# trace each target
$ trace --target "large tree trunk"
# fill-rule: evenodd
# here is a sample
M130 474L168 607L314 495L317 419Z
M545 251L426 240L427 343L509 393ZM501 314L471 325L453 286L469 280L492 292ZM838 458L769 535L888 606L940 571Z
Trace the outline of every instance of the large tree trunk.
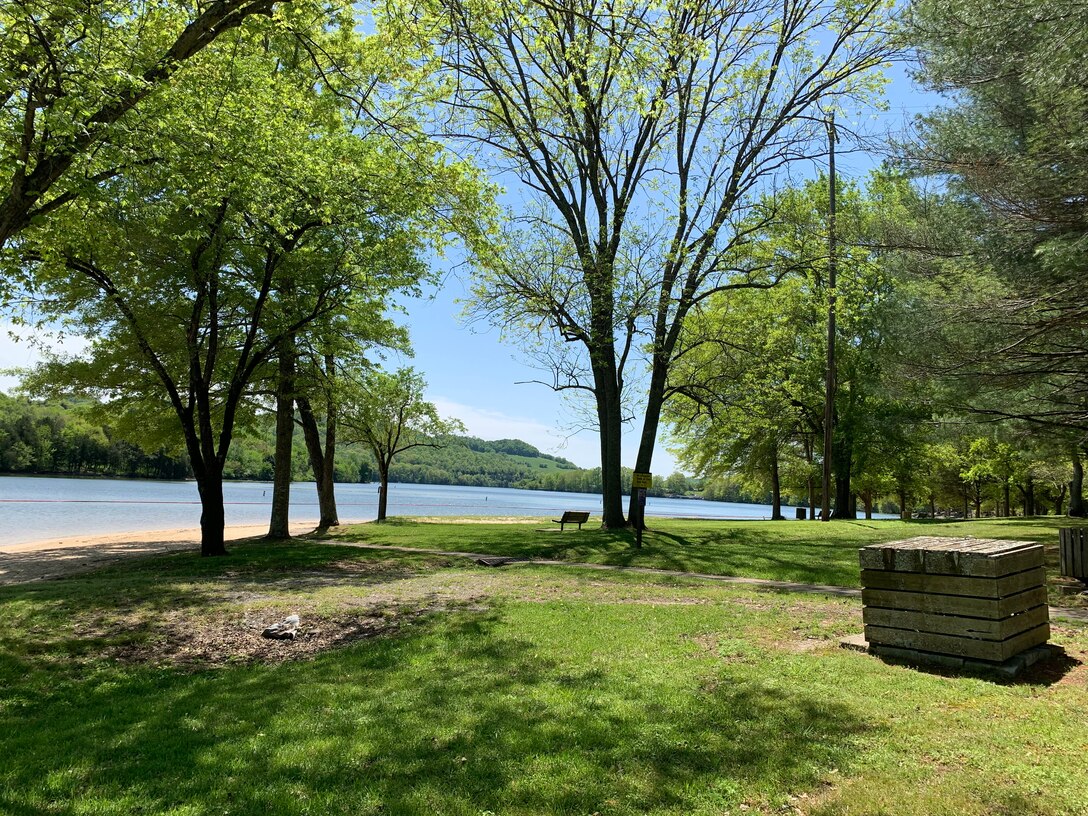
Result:
M330 392L326 401L326 411L324 465L318 485L321 518L319 526L322 530L339 525L338 513L335 500L334 484L335 478L335 460L337 440L337 407L335 399L334 379L336 374L335 358L331 355L325 355L326 375L330 381Z
M1011 517L1010 479L1006 477L1004 480L1002 497L1003 501L1003 517Z
M301 395L297 399L300 420L312 470L314 474L319 501L320 517L318 529L323 530L339 525L334 488L334 463L336 435L334 410L330 407L327 413L324 449L322 445L320 431L311 404L307 398Z
M1088 508L1085 504L1083 493L1083 481L1084 477L1083 464L1079 451L1074 451L1072 458L1073 477L1069 485L1069 504L1068 515L1072 517L1083 517L1088 516Z
M615 378L614 356L612 366L594 366L597 414L600 432L602 490L602 526L607 529L619 529L626 526L623 510L623 497L621 475L621 426L622 414L620 402L620 391Z
M196 482L201 503L201 556L219 556L227 554L224 535L225 515L222 479L223 467L210 442L205 442L198 431L198 427L208 433L210 426L210 419L202 413L199 423L194 415L198 412L193 405L176 412L181 424L192 471Z
M377 516L376 521L380 522L385 520L387 516L387 512L389 481L389 469L387 465L382 465L379 461L380 482L379 490Z
M1032 517L1036 515L1034 481L1029 475L1024 488L1024 517Z
M851 491L849 471L843 476L835 476L835 502L831 519L857 519L856 504L856 499Z
M1054 512L1055 516L1061 516L1063 510L1065 498L1067 492L1068 486L1063 483L1060 488L1055 501L1055 510Z
M861 495L863 503L865 518L867 520L871 520L873 511L873 496L872 491L866 490Z
M911 510L908 505L909 495L905 490L900 489L899 493L900 515L902 520L909 520L911 517Z
M772 520L784 520L781 510L781 491L777 444L772 444L770 460L772 491Z
M275 442L273 491L270 524L267 537L275 539L290 539L289 520L289 507L292 476L292 454L294 425L295 358L292 339L285 339L279 350Z
M848 442L840 439L833 448L833 468L835 476L835 487L834 508L831 515L832 519L857 519L856 504L851 491L852 447Z
M963 517L965 520L970 518L969 495L968 485L963 485Z
M648 391L646 408L634 472L651 473L652 459L660 423L660 417L663 404L666 379L664 366L655 362ZM628 519L640 528L645 529L643 508L638 505L636 490L631 490Z
M811 473L811 469L814 459L814 454L813 450L814 442L812 435L806 434L804 438L804 443L805 459L809 466L809 475L806 480L808 509L807 510L807 518L810 520L816 520L816 504L815 481Z
M200 521L201 533L201 556L219 556L226 555L224 528L225 522L222 471L215 463L202 467L203 475L197 478L197 482L202 508Z

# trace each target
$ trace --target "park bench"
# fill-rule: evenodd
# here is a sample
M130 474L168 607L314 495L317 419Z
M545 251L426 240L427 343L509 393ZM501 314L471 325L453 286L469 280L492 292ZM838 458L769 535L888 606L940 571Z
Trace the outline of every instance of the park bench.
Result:
M588 521L590 514L588 511L564 511L561 519L553 519L552 521L561 525L561 531L565 528L565 524L570 523L577 523L579 531L582 524Z

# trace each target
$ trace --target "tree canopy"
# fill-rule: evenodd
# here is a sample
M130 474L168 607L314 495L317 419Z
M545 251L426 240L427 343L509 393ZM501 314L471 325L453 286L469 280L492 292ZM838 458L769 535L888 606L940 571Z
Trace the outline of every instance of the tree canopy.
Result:
M1088 141L1083 124L1088 113L1084 56L1088 43L1088 13L1082 5L1058 0L1024 0L999 5L979 0L951 5L925 1L913 5L911 33L918 43L921 80L947 94L954 103L922 119L919 144L908 146L907 160L920 172L942 176L952 193L978 212L975 248L962 264L971 276L993 281L977 298L965 298L952 318L970 324L976 336L956 361L990 392L995 385L1007 386L1007 393L992 404L980 399L972 406L996 416L1018 417L1056 428L1067 428L1082 439L1088 431L1088 320L1083 297L1088 241ZM1030 389L1029 401L1011 396Z
M11 276L24 275L28 294L44 317L60 319L92 340L87 356L50 362L34 380L42 390L81 389L150 427L172 427L181 432L202 497L202 550L208 555L222 552L222 473L236 424L245 419L255 377L287 339L363 300L381 302L392 289L416 287L427 269L420 259L425 247L440 246L462 209L482 200L473 175L411 125L394 93L387 98L399 121L392 131L380 97L369 88L341 88L324 82L328 75L358 80L355 55L368 52L347 18L334 30L315 20L310 41L325 44L319 59L299 49L296 31L253 32L241 29L221 39L189 65L189 82L171 88L169 107L155 124L158 158L100 183L94 196L84 196L27 231L7 255ZM365 99L377 125L362 128L355 103ZM394 67L403 61L395 52L386 59ZM381 72L368 76L372 84L383 80Z
M515 334L550 340L545 355L554 389L584 391L592 401L601 443L605 527L624 524L620 490L620 435L626 389L644 375L632 360L648 367L646 391L633 401L646 409L636 469L648 472L670 368L685 319L698 302L721 290L773 285L774 271L751 263L744 251L761 190L793 161L822 152L824 108L872 92L880 86L879 69L893 51L888 35L891 5L880 0L858 4L803 2L734 4L717 0L659 3L582 1L558 5L534 0L500 5L474 0L441 0L438 26L447 43L442 58L456 80L448 129L475 141L498 168L514 175L534 198L522 216L527 231L510 236L505 257L495 258L479 279L475 296L479 310Z
M410 368L402 368L392 373L376 370L363 373L342 394L341 424L349 440L363 444L370 449L376 462L380 481L377 521L384 521L387 515L388 488L392 463L398 455L415 448L442 446L443 438L465 429L458 420L441 418L434 404L424 399L425 382L421 375Z
M4 192L0 204L0 248L15 234L134 164L155 160L154 150L133 135L168 109L153 95L220 36L245 25L251 30L274 30L276 24L247 25L256 17L271 18L288 0L219 0L204 4L117 0L22 0L0 5L0 175ZM296 2L294 13L302 17L326 14L319 4ZM137 120L129 116L138 107L147 108Z

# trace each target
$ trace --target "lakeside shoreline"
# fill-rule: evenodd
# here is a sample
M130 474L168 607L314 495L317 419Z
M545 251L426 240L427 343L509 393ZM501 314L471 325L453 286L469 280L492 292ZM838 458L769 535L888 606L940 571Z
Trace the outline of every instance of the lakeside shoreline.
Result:
M97 542L168 535L195 540L201 512L197 488L193 483L104 479L78 479L9 477L0 482L0 550L28 545L47 547L92 538ZM557 517L566 510L587 511L599 519L601 498L596 494L391 483L388 515L403 517ZM259 482L228 482L223 486L227 528L250 528L260 535L267 529L273 485ZM771 506L706 501L651 498L647 504L647 517L726 519L769 519ZM343 523L363 522L375 518L378 497L374 485L338 485L337 503ZM315 524L320 508L313 483L293 483L290 514L294 525ZM783 513L792 517L793 509L783 506Z
M0 586L19 584L69 576L91 570L132 557L200 549L200 528L185 527L157 530L133 531L123 530L96 535L53 537L0 546ZM224 529L228 547L236 541L264 535L269 527L265 524L232 525ZM296 536L313 530L318 522L314 520L291 523L291 533Z
M0 554L30 552L53 549L92 547L96 546L150 543L191 544L199 547L201 532L199 527L153 529L136 531L128 530L119 530L109 533L80 536L46 537L13 544L0 544ZM263 535L268 531L268 524L229 525L224 529L227 542ZM317 524L317 519L290 522L292 535L296 536L313 530Z

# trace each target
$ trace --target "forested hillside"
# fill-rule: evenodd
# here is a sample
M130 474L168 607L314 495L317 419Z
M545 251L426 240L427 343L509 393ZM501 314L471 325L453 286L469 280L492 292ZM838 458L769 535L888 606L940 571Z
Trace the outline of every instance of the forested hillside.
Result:
M187 460L179 449L161 448L151 454L124 438L110 424L98 421L78 402L40 402L0 394L0 473L81 475L142 478L181 479L191 477ZM517 439L486 440L469 436L456 436L444 441L441 447L419 447L403 453L394 463L391 476L393 482L518 488L593 493L601 491L600 468L582 469L564 458L539 451L534 446ZM248 435L237 438L232 445L224 473L227 479L268 481L272 479L274 455L273 430L269 420ZM347 445L337 451L336 474L337 482L366 482L376 479L372 455L359 445ZM650 495L693 496L704 487L702 481L675 474L657 479ZM717 480L705 486L707 499L764 502L766 497L749 492L735 480ZM295 480L306 481L314 478L300 435L296 435L292 467ZM623 469L624 490L629 490L631 470Z
M73 405L65 403L49 404L19 399L0 394L0 473L55 473L85 475L104 475L167 479L185 478L189 473L187 461L164 450L148 453L135 444L117 437L112 428L87 419Z
M524 441L510 439L487 441L474 437L459 436L450 438L442 447L420 447L405 452L392 464L391 481L410 483L450 484L495 487L540 487L535 482L547 475L568 472L575 474L584 472L570 461L541 452Z
M188 463L180 449L161 448L151 454L121 437L110 424L96 421L75 402L38 402L0 394L0 473L46 473L175 479L190 476ZM455 437L439 448L417 448L403 455L394 466L394 481L417 483L531 487L565 490L593 490L600 477L595 470L583 470L565 459L547 454L520 440L487 441L473 437ZM227 478L265 480L272 478L274 448L271 427L262 427L232 443L225 474ZM373 477L373 458L359 446L345 446L337 453L337 482L370 481ZM301 439L297 439L292 469L297 480L313 478Z

